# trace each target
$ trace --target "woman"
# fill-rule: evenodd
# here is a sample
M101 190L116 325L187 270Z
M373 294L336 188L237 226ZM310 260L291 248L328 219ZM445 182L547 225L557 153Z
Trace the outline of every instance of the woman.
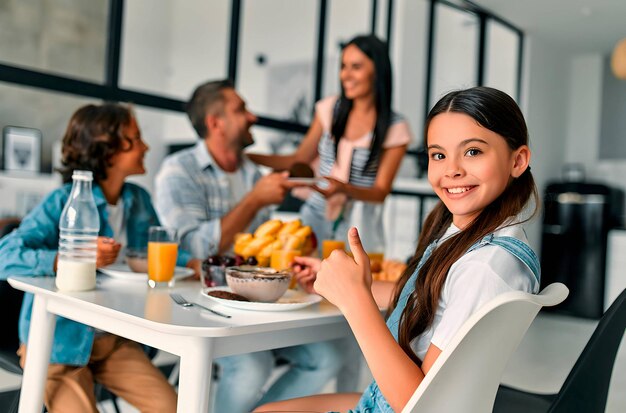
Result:
M386 44L373 35L356 36L343 47L340 75L342 95L325 98L317 103L314 119L305 137L295 153L287 156L249 154L251 160L276 169L289 169L296 163L312 164L319 157L317 174L326 178L327 185L312 187L316 192L311 193L301 211L304 224L311 225L319 240L343 238L350 226L362 227L363 244L368 252L384 252L384 244L382 218L382 203L391 190L393 181L411 138L410 130L406 121L391 110L392 94L392 80L391 65Z
M148 227L159 223L148 193L137 185L125 182L128 176L146 173L143 160L148 147L143 140L134 115L129 107L118 104L84 105L73 114L64 136L62 149L64 186L52 192L24 218L19 228L0 241L0 249L3 258L0 262L0 276L4 279L10 275L53 276L56 271L60 216L71 190L71 177L74 170L91 170L94 178L93 193L100 219L96 266L101 267L116 262L123 247L139 248L147 246ZM154 367L140 345L129 340L99 331L71 320L59 317L57 321L44 397L44 401L49 411L87 412L98 413L93 387L96 381L144 412L174 412L176 408L176 393L158 369ZM19 324L21 366L25 362L33 298L33 294L25 294ZM198 268L200 260L189 260L189 254L180 250L177 264Z

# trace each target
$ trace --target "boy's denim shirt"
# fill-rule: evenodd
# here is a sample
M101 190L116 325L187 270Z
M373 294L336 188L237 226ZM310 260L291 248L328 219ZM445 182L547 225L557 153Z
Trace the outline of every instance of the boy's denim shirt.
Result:
M0 240L0 279L6 279L12 275L40 277L54 275L53 267L58 248L60 216L71 191L71 182L52 192L23 219L19 228ZM86 365L89 359L95 334L95 328L58 316L53 342L50 362L71 365ZM123 202L129 248L142 248L147 246L148 227L160 224L150 199L150 195L143 188L131 183L124 183L121 196ZM99 214L101 227L98 235L110 237L114 236L108 222L107 203L100 187L94 184L93 193ZM34 295L26 293L23 300L19 323L19 335L21 343L27 343ZM191 256L186 252L179 251L176 265L185 265Z

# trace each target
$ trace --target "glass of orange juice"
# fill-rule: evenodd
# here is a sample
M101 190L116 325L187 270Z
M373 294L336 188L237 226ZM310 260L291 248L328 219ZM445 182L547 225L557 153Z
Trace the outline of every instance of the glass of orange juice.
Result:
M338 249L346 251L345 250L345 243L344 241L334 240L323 240L322 243L322 258L324 259L328 258L333 250Z
M176 265L178 242L177 233L175 229L161 226L153 226L149 228L148 245L148 283L151 288L170 287L174 285L174 273Z
M302 254L301 250L274 250L271 255L270 262L270 267L279 271L290 271L292 265L295 257L301 256ZM296 284L296 280L295 277L292 277L289 288L295 288Z

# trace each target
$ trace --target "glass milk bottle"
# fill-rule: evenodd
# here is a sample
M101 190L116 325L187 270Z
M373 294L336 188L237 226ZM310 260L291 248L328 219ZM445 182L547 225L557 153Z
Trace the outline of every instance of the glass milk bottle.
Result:
M59 290L66 291L82 291L94 289L96 281L96 263L97 241L100 225L98 212L92 192L92 172L76 170L72 174L73 184L70 195L62 212L59 224L60 233L57 266L56 285Z

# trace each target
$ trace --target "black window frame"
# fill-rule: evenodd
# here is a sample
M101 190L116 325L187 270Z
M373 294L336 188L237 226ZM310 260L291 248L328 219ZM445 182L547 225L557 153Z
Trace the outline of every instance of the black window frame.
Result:
M176 112L184 112L185 101L171 98L152 93L141 92L126 88L121 88L119 84L120 58L123 34L124 0L109 0L108 33L105 64L105 78L103 84L83 80L39 70L29 69L14 65L0 63L0 81L16 85L109 101L131 102L136 105ZM430 0L430 13L427 40L427 64L424 93L426 112L430 107L430 92L431 86L434 44L434 12L437 2L477 14L481 23L479 49L477 84L482 85L484 73L485 47L486 42L485 29L488 20L493 19L515 32L519 37L517 91L515 98L519 100L521 94L524 40L524 33L512 24L469 1L464 1L461 5L445 0ZM314 102L322 98L323 83L324 49L327 27L328 2L333 0L310 0L318 2L319 10L317 18L318 31L315 70ZM228 76L236 83L241 22L242 0L231 0L231 19L228 53L226 57ZM267 116L259 116L257 126L289 132L305 133L309 126ZM386 29L388 46L392 44L394 0L387 0ZM376 33L378 16L378 0L371 0L371 32ZM417 156L421 150L409 150L408 156Z

